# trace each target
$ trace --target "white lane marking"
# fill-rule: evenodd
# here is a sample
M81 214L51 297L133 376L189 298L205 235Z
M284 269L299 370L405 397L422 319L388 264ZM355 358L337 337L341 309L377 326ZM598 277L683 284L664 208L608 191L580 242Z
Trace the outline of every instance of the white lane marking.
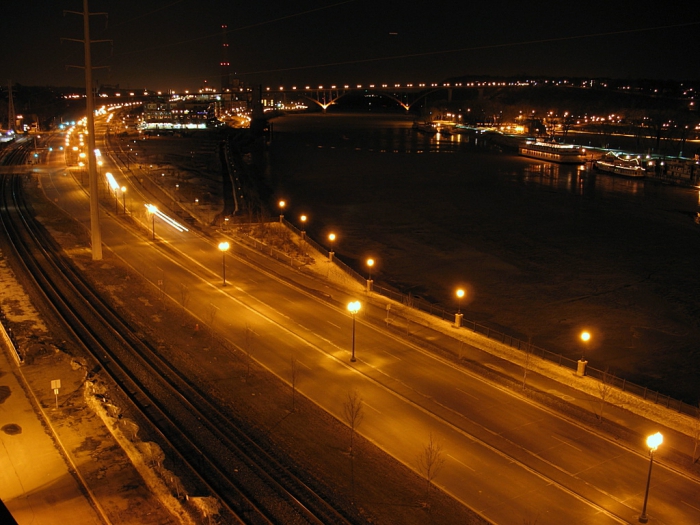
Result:
M458 391L475 399L478 400L479 398L470 393L463 390L459 388L457 388Z
M447 456L451 458L458 463L467 468L473 472L476 472L476 470L468 465L457 459L453 456L451 454L447 454Z
M403 360L399 357L398 357L392 353L384 349L380 349L380 353L381 352L385 353L389 355L393 358L400 361Z
M570 443L564 440L559 438L556 436L552 435L551 437L559 441L564 444L569 446L574 449L580 452L582 452L582 450L574 446Z
M296 363L300 364L309 370L311 370L311 368L302 361L298 359L296 359Z
M333 323L329 321L326 321L330 324L335 327L339 329L341 329L341 327L340 326Z
M682 503L698 511L700 511L700 508L697 507L686 502L682 500L681 501Z
M383 413L376 408L364 401L363 400L363 405L366 406L371 409L380 414L382 414Z

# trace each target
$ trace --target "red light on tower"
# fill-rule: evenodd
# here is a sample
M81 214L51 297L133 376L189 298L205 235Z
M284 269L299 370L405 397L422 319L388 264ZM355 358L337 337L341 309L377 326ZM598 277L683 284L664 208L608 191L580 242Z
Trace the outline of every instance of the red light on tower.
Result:
M227 30L227 24L221 24L222 34L222 57L220 62L221 76L221 92L223 93L230 90L230 75L229 71L230 63L228 59L228 53Z

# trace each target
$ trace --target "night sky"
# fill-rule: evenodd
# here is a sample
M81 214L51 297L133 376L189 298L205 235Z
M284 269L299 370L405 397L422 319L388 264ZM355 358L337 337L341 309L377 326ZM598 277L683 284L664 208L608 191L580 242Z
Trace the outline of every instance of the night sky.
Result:
M425 1L361 0L258 0L245 2L238 0L91 0L90 12L108 12L107 28L103 16L92 16L91 39L112 39L112 43L93 44L93 65L110 66L93 72L96 82L134 89L195 90L207 83L218 89L222 54L222 24L227 24L230 68L245 83L278 86L359 83L436 82L463 75L529 75L700 80L700 10L690 2L631 1L499 1L441 0ZM61 38L82 39L82 18L62 10L82 11L81 0L4 0L0 16L0 82L28 85L82 86L83 70L65 67L83 64L82 43L61 42Z

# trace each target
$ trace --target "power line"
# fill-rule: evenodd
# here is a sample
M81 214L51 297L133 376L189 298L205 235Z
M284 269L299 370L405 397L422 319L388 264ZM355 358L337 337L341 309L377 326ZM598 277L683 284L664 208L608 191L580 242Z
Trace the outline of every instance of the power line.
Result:
M523 41L519 42L494 44L461 48L446 50L379 57L335 62L275 69L262 70L240 73L240 75L249 75L281 72L338 66L359 64L402 59L432 56L454 53L521 46L548 43L569 41L590 38L652 31L700 25L700 21L644 28L585 34L586 35L580 35Z

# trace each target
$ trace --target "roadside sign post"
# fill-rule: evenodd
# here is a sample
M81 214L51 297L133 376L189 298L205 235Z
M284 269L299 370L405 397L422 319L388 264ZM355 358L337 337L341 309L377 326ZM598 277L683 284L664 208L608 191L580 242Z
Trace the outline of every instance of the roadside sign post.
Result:
M61 387L61 380L59 379L57 380L52 380L51 383L51 387L53 390L55 395L56 403L56 409L58 409L58 399L59 390Z

